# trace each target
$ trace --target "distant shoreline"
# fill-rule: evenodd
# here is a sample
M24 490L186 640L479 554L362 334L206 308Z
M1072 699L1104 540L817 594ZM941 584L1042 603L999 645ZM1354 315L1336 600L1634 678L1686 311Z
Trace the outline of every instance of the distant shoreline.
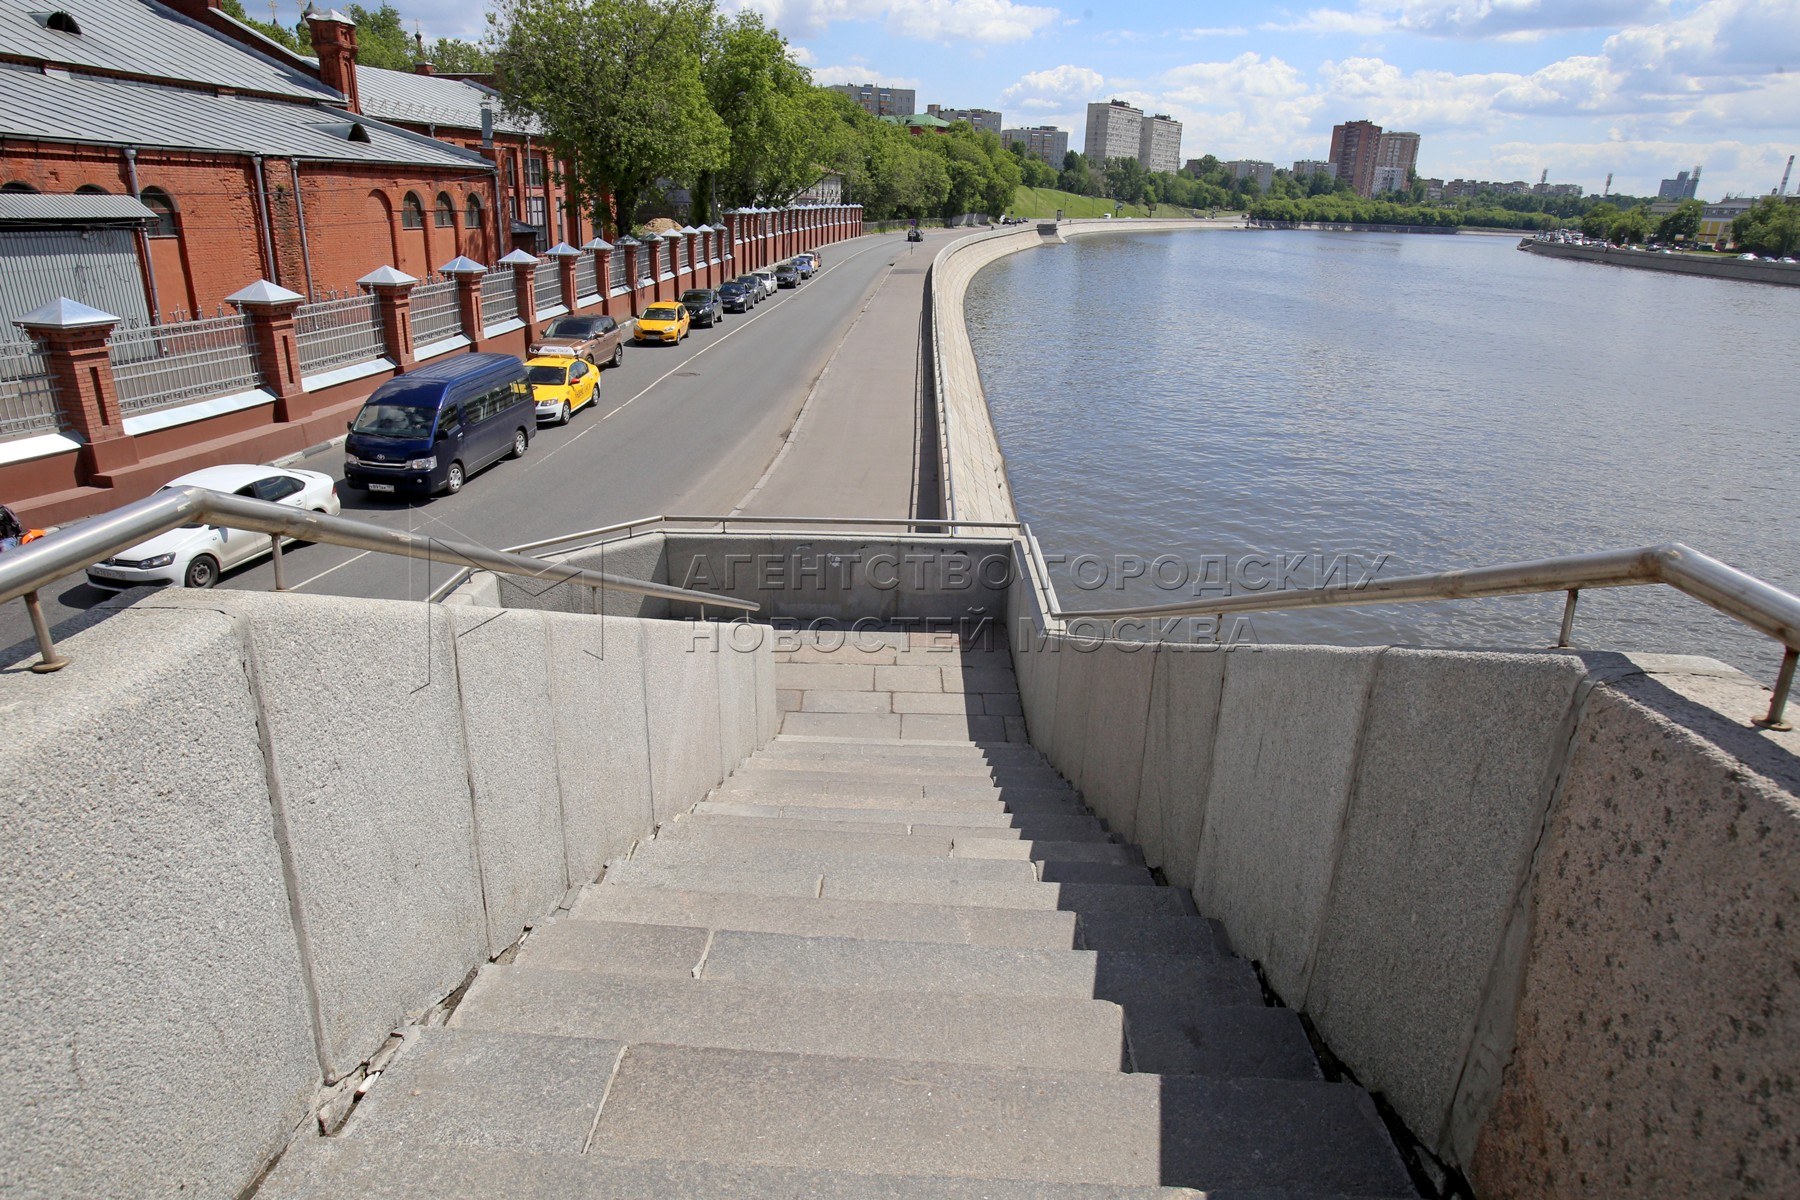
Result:
M1309 230L1339 232L1384 232L1441 235L1469 234L1512 237L1529 236L1537 231L1527 229L1454 226L1428 226L1405 224L1388 224L1369 222L1293 222L1249 219L1246 223L1248 228L1259 230Z
M1800 265L1787 265L1764 261L1749 262L1731 258L1702 258L1681 254L1666 254L1615 247L1598 247L1540 241L1532 237L1519 245L1521 249L1541 256L1582 261L1612 266L1800 288Z

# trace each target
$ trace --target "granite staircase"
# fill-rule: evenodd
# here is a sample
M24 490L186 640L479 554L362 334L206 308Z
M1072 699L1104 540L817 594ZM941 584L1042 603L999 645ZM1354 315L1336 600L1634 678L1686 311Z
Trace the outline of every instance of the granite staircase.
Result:
M260 1190L260 1196L868 1198L912 1196L1001 1200L1198 1195L1267 1199L1417 1196L1369 1095L1351 1084L1326 1082L1295 1015L1265 1005L1254 973L1182 891L1158 885L1135 849L1120 842L1026 741L1005 646L965 646L952 636L891 633L839 648L809 643L779 654L783 731L713 793L587 887L569 912L532 932L511 961L483 969L444 1025L415 1029L336 1135L295 1144Z

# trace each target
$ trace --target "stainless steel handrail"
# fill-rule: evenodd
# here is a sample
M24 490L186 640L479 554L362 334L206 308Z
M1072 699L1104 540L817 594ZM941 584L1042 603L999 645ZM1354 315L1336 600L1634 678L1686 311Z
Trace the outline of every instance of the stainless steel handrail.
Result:
M588 530L578 531L506 548L509 553L533 552L555 546L567 546L569 554L588 547L612 534L632 535L639 531L649 532L666 525L717 525L721 533L729 532L730 524L791 527L802 528L813 526L841 527L840 532L855 533L857 527L906 527L910 532L921 526L948 526L954 523L941 519L915 518L867 518L814 516L698 515L657 515ZM433 591L427 599L437 600L467 581L471 571L465 569ZM1015 532L1024 527L1017 522L956 522L956 524ZM926 533L919 536L953 536Z
M33 671L54 671L69 661L57 653L36 595L42 586L164 532L196 521L271 535L277 590L285 590L280 539L286 537L554 582L576 584L747 612L761 611L756 603L669 585L613 575L464 542L457 542L189 486L170 489L55 533L0 556L0 603L23 597L30 612L41 656Z
M1682 544L1669 543L1630 550L1611 551L1327 587L1295 589L1152 606L1084 611L1059 611L1051 615L1059 622L1074 620L1113 621L1128 619L1275 611L1419 601L1452 600L1559 592L1567 594L1558 646L1568 646L1577 598L1582 589L1656 585L1671 586L1783 644L1785 652L1764 725L1784 729L1783 715L1800 653L1800 598Z

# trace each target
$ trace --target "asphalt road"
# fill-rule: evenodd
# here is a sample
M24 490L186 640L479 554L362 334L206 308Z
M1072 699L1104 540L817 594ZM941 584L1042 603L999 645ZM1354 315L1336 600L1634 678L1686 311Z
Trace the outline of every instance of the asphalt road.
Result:
M798 289L779 292L747 314L731 314L715 329L698 329L680 346L628 346L622 367L603 371L601 397L564 427L541 427L524 459L500 462L471 478L460 494L416 502L385 500L339 486L345 517L499 547L663 513L729 513L772 463L813 384L890 264L934 252L947 233L939 232L922 245L908 245L899 234L874 235L821 248L827 265ZM290 589L354 596L422 599L452 573L452 567L326 545L292 546L283 552ZM72 632L88 609L113 596L76 575L46 589L42 597L53 631ZM27 642L32 634L21 602L0 606L0 647ZM227 574L219 587L267 591L274 583L267 559ZM332 447L292 464L342 477L342 450ZM17 646L0 661L15 661L27 647Z

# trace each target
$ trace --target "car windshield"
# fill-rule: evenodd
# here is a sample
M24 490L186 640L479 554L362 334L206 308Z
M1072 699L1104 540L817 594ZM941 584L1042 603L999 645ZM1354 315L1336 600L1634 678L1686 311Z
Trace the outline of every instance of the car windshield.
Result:
M682 310L677 307L651 307L645 311L643 319L651 321L668 321L677 320Z
M700 290L693 290L684 293L682 300L684 304L699 304L703 305L709 302L712 297L710 291Z
M353 426L353 432L400 438L415 438L429 436L436 413L435 407L410 405L367 403L359 413Z
M722 284L719 290L721 295L731 293L741 292L745 289L743 285L734 281Z
M593 318L565 317L557 320L547 327L544 334L545 338L585 339L592 336L598 331L599 321Z
M531 384L560 385L566 383L566 368L561 366L543 365L534 365L528 368L527 377L527 382Z

